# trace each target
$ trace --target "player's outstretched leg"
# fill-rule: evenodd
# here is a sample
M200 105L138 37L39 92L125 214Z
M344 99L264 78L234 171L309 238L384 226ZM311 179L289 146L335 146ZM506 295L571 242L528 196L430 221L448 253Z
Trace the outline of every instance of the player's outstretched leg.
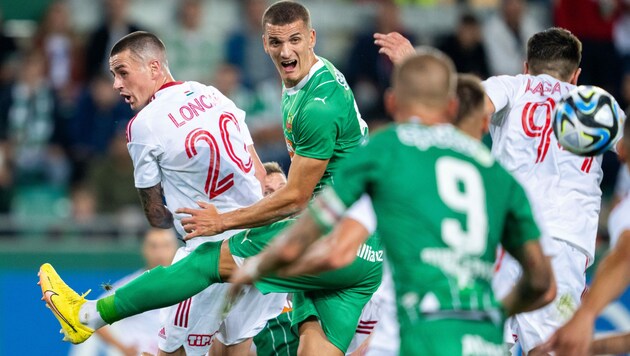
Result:
M197 247L194 252L171 266L167 267L159 266L143 274L120 288L112 295L96 300L86 300L75 292L62 281L50 264L44 264L40 269L40 282L44 299L59 321L66 336L64 340L79 344L89 338L93 331L103 326L143 312L176 304L193 296L214 283L220 283L219 261L222 242L207 242Z
M65 336L63 341L69 341L75 344L81 343L91 336L94 330L82 324L79 319L79 312L80 308L86 301L84 297L89 291L82 295L78 294L64 283L51 265L47 263L40 267L39 276L40 280L38 284L41 286L43 296L42 299L58 320Z

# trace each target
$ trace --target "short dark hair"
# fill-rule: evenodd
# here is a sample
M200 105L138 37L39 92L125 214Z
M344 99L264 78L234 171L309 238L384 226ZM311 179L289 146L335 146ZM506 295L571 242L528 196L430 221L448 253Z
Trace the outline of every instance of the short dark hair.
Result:
M135 31L121 38L112 48L110 52L110 57L128 50L130 50L132 56L142 60L148 52L152 51L160 54L164 63L167 64L166 59L166 49L164 44L155 34L144 31Z
M282 168L279 164L280 163L273 161L269 161L271 162L267 162L263 163L266 173L267 174L279 173L280 174L285 175L285 174Z
M267 8L262 17L262 22L263 32L264 32L266 24L277 25L281 26L293 23L297 21L302 20L308 29L311 27L310 14L307 8L296 2L286 0L277 2Z
M458 74L457 83L457 96L459 101L459 105L457 115L453 124L457 125L473 112L484 108L485 98L485 93L480 80L477 76L470 74Z
M557 27L553 27L546 30L536 33L528 40L527 47L527 61L530 73L536 75L545 73L548 74L556 74L561 80L568 80L571 76L578 68L581 61L582 44L578 38L569 31L565 29Z

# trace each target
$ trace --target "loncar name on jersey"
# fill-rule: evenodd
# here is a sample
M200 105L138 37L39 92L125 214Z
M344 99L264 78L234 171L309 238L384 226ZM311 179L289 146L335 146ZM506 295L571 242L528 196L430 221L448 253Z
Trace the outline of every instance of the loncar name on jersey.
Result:
M450 125L422 126L415 124L404 124L398 126L396 130L397 136L401 143L409 146L413 146L422 151L425 151L432 147L451 149L455 151L466 155L474 159L480 164L485 167L489 167L493 164L494 160L489 151L480 143L466 136Z
M204 93L193 98L180 107L176 113L168 113L168 117L177 128L181 127L198 116L207 109L211 109L218 104L219 99L212 93L208 94ZM185 96L192 96L193 92L188 92Z

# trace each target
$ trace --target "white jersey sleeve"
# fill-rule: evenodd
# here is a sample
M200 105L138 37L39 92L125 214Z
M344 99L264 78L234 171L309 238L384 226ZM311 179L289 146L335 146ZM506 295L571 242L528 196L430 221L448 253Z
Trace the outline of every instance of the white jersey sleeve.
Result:
M521 84L521 80L516 77L504 75L489 78L482 83L487 96L489 97L495 108L495 114L500 112L505 109L513 106L513 102L517 95L517 91ZM493 123L499 123L501 116L499 115L493 115L492 118Z
M145 124L146 121L141 121L132 126L135 116L129 123L128 139L133 136L133 141L129 141L127 145L129 153L134 164L134 178L136 188L147 188L152 187L161 182L161 175L158 160L164 150L157 141L156 136L152 135L149 129Z
M611 247L612 246L616 245L621 235L626 231L630 231L630 193L611 211L608 221L608 227Z
M367 194L363 194L359 200L358 200L346 211L345 216L354 220L360 223L372 235L376 229L376 216L373 209L371 199Z

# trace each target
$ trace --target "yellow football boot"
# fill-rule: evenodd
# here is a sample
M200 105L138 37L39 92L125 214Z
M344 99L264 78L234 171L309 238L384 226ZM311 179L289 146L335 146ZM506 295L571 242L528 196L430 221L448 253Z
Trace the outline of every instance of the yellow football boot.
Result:
M38 275L40 280L39 284L43 295L42 299L58 320L62 328L61 332L65 334L64 341L68 341L74 344L79 344L86 340L93 334L94 330L82 324L79 319L79 314L80 308L86 301L84 297L91 291L79 296L75 291L65 284L50 264L46 263L40 267Z

